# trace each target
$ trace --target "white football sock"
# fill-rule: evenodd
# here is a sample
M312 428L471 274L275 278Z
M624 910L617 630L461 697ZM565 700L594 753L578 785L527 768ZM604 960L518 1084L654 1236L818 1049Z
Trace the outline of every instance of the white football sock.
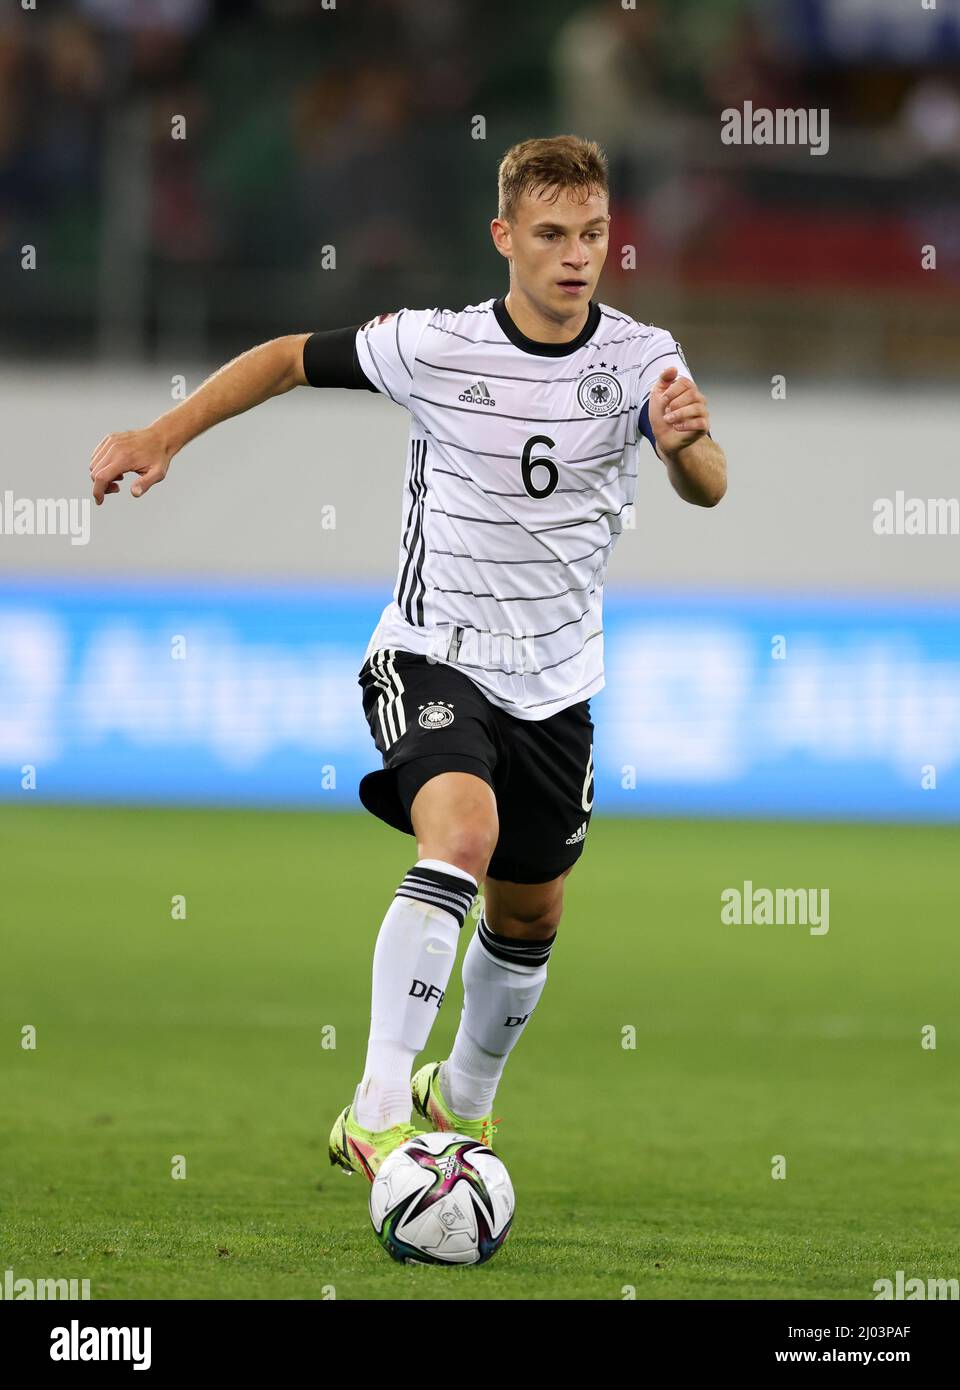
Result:
M546 983L548 958L557 933L545 940L521 940L492 934L481 912L476 932L470 941L463 962L464 1007L450 1058L440 1066L440 1088L449 1107L462 1119L479 1119L489 1112L509 1054L527 1025Z
M425 1047L451 974L463 920L477 893L477 881L466 871L440 860L422 859L407 873L381 925L374 953L370 1031L363 1078L355 1092L352 1115L360 1126L377 1133L397 1123L410 1123L412 1107L410 1080L413 1059Z

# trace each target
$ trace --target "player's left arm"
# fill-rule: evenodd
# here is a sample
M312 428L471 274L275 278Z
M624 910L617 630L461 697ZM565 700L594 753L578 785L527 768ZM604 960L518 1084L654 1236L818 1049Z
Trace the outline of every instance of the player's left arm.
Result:
M692 380L679 376L676 366L669 366L662 371L649 396L649 423L656 442L656 451L666 466L670 481L676 492L686 501L696 505L713 507L722 499L726 490L726 458L723 450L709 434L710 422L706 399Z

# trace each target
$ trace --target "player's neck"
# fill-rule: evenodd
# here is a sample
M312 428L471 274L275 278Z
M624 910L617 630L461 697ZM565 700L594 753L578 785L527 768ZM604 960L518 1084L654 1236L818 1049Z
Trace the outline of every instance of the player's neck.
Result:
M576 316L562 322L558 322L543 315L531 301L513 286L504 299L504 306L513 322L523 335L532 341L546 343L569 343L582 333L590 314L590 302L586 303Z

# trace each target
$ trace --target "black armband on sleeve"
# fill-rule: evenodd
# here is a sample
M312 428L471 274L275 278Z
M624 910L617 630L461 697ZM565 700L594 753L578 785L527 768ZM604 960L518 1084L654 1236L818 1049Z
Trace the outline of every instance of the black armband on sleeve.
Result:
M304 342L303 361L304 374L309 385L316 387L339 387L349 389L366 389L376 393L377 389L368 379L361 368L356 350L356 336L361 325L351 327L314 333Z

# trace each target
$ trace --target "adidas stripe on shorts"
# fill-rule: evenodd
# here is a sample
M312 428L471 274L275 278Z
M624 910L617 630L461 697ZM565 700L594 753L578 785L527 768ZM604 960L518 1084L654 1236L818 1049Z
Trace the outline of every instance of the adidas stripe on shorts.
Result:
M520 883L548 882L573 865L582 853L593 807L593 727L587 699L542 720L519 720L491 703L474 682L451 665L392 647L373 651L359 673L365 714L384 767L361 778L359 793L363 806L387 824L412 835L410 807L418 791L431 777L446 771L468 771L488 782L496 795L500 834L488 871L491 878Z

